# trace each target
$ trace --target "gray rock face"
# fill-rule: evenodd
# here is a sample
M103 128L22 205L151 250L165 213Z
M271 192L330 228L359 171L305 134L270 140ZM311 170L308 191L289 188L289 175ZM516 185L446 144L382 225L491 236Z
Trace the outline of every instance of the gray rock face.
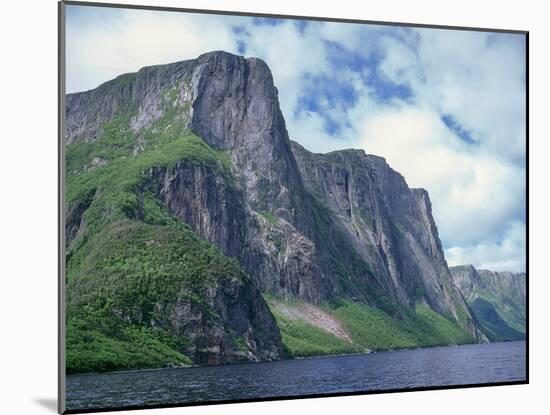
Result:
M193 68L196 61L185 61L172 64L143 68L139 72L122 75L101 85L94 90L66 95L66 143L70 144L79 140L87 142L94 141L97 137L102 125L118 115L136 112L132 119L131 126L134 131L150 124L161 116L163 112L160 106L162 96L168 90L176 85L189 81L189 73ZM187 95L189 90L183 87L180 92L183 99L191 99Z
M83 213L87 210L92 200L91 196L88 200L78 201L73 203L68 206L66 214L66 221L65 225L66 231L66 247L69 247L72 241L76 239L78 235L82 233L85 226L85 224L82 218Z
M293 226L283 219L260 214L252 209L244 191L214 169L189 163L179 163L170 169L158 168L149 172L151 186L155 195L173 213L179 218L190 225L197 234L218 247L228 256L237 257L243 267L254 279L256 286L262 290L286 297L296 297L312 301L319 301L320 297L319 293L323 288L322 284L312 278L321 274L317 266L315 246L313 242L302 234Z
M372 268L375 276L396 303L412 308L417 301L425 302L442 315L450 315L477 339L483 340L484 336L475 329L475 320L462 296L452 282L431 210L431 204L428 193L422 189L410 189L402 176L389 167L383 158L366 154L358 150L337 151L327 154L313 154L296 143L291 143L307 189L324 202L334 213L355 249Z
M292 218L290 193L302 191L300 177L291 150L283 117L278 104L277 92L269 69L263 61L254 58L248 59L221 52L207 54L199 57L192 78L192 85L196 98L193 104L193 115L190 128L208 143L217 148L231 151L232 157L238 167L248 199L252 207L258 210L275 209L279 210L278 215L288 219Z
M238 191L226 181L224 177L208 167L182 163L179 163L171 169L157 168L150 172L155 194L158 198L173 213L184 222L190 224L195 232L211 243L220 248L226 255L236 257L241 253L246 230L244 226L246 218L242 198Z
M105 310L125 322L137 327L160 328L167 334L183 341L175 346L171 346L192 359L195 364L214 364L274 360L283 358L283 347L280 333L275 320L261 294L249 278L237 268L234 262L218 254L218 260L227 261L224 267L214 261L215 278L201 271L195 271L200 277L212 279L208 284L194 283L184 276L186 267L177 268L172 280L168 277L163 290L143 290L132 285L132 278L126 275L139 272L132 268L132 260L126 262L126 273L119 274L103 266L114 262L108 253L114 250L118 240L123 240L136 225L137 221L127 221L111 224L111 237L90 248L88 252L91 257L99 260L97 264L72 275L67 284L67 313L70 319L91 307L102 310L105 304L110 304ZM186 239L186 246L200 255L205 255L204 250L197 249L197 243L207 245L195 239ZM145 244L163 245L162 236L151 240L151 233L146 239ZM120 280L124 281L122 287L114 288ZM133 258L138 261L143 260L139 255ZM148 279L142 275L141 284ZM128 301L128 295L133 299Z
M213 318L205 311L205 307L191 301L185 297L179 298L174 306L170 306L170 310L167 314L159 310L159 315L166 315L166 320L157 322L172 334L183 337L190 340L189 346L183 353L191 357L196 364L222 364L255 361L276 360L282 358L282 345L280 333L274 319L260 293L252 284L243 284L240 280L222 279L218 286L209 290L203 299L210 308L216 312L219 318ZM234 340L236 335L244 345ZM229 331L234 335L229 335Z
M130 126L140 140L140 130L150 126L168 110L160 102L166 99L168 90L176 92L169 103L186 122L189 128L213 147L230 155L235 183L230 183L219 174L204 167L177 165L169 169L157 169L151 172L151 182L156 195L173 213L191 226L197 234L220 248L225 254L236 257L260 290L313 303L341 296L378 306L382 299L412 309L417 301L424 302L440 313L454 319L477 340L485 340L468 306L452 281L437 233L427 192L421 189L409 189L403 177L390 168L382 158L366 155L360 151L340 151L324 155L312 154L297 144L290 142L269 68L260 59L246 59L223 52L211 52L194 60L143 69L135 74L124 75L93 90L67 96L67 143L96 140L100 125L122 112L132 112Z

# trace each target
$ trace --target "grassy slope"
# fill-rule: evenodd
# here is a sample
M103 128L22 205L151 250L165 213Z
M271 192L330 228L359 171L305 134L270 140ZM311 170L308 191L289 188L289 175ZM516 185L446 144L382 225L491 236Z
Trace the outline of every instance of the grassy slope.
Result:
M477 318L480 324L480 328L491 341L509 341L525 339L525 333L515 329L508 324L500 315L493 305L488 301L482 297L478 297L471 303L471 307Z
M163 330L128 324L115 317L107 310L103 308L98 309L92 306L70 307L67 323L67 346L66 367L67 373L97 372L101 371L122 370L161 367L170 363L178 365L191 364L191 359L177 351L178 340L166 334Z
M153 305L160 300L168 304L183 286L196 303L201 303L200 291L220 276L245 278L236 260L225 257L215 248L194 236L190 229L171 216L147 189L147 171L154 167L169 167L179 162L208 166L229 178L228 159L223 153L213 150L197 136L182 128L172 112L156 123L151 130L142 133L150 138L142 152L135 157L130 154L137 141L127 128L129 116L120 116L105 125L99 139L92 143L80 142L67 147L67 200L69 204L83 200L89 206L83 215L86 231L69 246L67 258L67 372L75 372L158 367L170 363L183 364L190 363L190 359L177 351L185 340L173 338L161 329L153 329L147 324L136 324L137 319L145 322L154 315ZM112 310L140 317L129 324L115 317ZM100 157L109 163L91 169L91 159ZM139 194L143 197L140 205Z
M215 318L215 313L202 300L201 292L216 283L217 278L246 278L235 260L225 257L216 248L197 238L186 226L175 223L170 225L153 225L137 221L123 220L109 224L100 232L89 240L86 245L78 254L79 267L72 266L73 272L69 275L67 307L68 314L67 333L67 369L69 373L78 372L157 367L172 363L181 364L190 363L190 359L178 352L185 346L186 339L173 337L161 328L151 328L150 321L162 321L164 315L170 315L170 308L178 296L185 296ZM112 310L131 319L131 324L116 318ZM162 305L162 313L157 309Z
M318 355L363 352L367 350L377 351L430 346L471 343L475 341L472 337L462 330L458 325L435 312L425 305L417 304L415 312L407 312L402 320L390 316L381 310L370 307L366 304L345 300L340 300L324 306L324 310L343 323L350 334L353 342L350 343L304 321L288 319L272 308L275 317L281 330L283 341L288 353L294 357L314 356Z
M229 161L223 153L215 151L194 134L184 130L181 135L173 141L134 157L119 158L106 165L75 175L68 175L67 196L68 203L96 196L91 206L85 214L86 223L91 226L99 226L103 224L102 219L112 220L113 216L119 217L136 217L138 209L138 197L137 192L145 183L146 177L145 172L154 167L169 167L174 165L178 162L187 162L199 165L206 165L219 170L222 174L226 172ZM91 230L96 231L96 227Z
M478 289L470 298L469 304L472 308L478 299L480 299L482 303L487 302L491 304L504 322L513 330L521 333L525 333L525 311L521 309L513 299L513 295L504 292L498 297L488 290L484 289ZM485 309L486 307L478 303L478 309Z
M491 339L495 341L505 341L516 340L519 338L525 338L525 310L524 299L521 298L521 291L517 291L511 288L504 283L492 280L489 276L482 271L478 270L482 283L475 283L472 290L468 295L466 299L470 307L474 310L477 319L481 322L485 321L483 332ZM468 272L464 270L468 266L458 266L457 269L463 269L462 272Z
M289 357L301 357L325 355L357 353L365 350L365 349L335 336L320 328L302 320L292 319L289 318L272 306L272 302L281 301L275 300L269 295L269 300L270 308L276 320L281 333L284 347ZM292 305L290 302L285 304Z

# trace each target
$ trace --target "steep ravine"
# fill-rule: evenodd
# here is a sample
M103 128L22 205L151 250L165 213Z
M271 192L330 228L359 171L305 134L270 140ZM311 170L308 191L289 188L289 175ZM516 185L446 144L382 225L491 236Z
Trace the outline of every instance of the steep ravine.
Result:
M464 296L479 321L481 329L491 341L521 340L525 338L526 330L526 293L527 277L525 273L497 272L486 270L479 270L470 265L450 267L453 280Z

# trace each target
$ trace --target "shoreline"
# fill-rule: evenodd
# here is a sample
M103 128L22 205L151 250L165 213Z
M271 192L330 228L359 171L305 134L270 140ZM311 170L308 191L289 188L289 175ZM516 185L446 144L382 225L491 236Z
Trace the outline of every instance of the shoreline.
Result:
M83 372L66 374L67 378L79 376L96 375L122 374L126 373L159 371L164 370L194 369L199 368L211 368L229 366L234 366L264 364L279 362L290 361L314 359L319 359L337 357L342 357L386 353L430 349L436 349L456 347L507 343L521 342L526 343L526 339L521 340L510 340L494 342L478 343L475 342L471 343L438 345L423 347L400 348L384 350L350 353L309 356L298 357L267 361L226 363L217 365L186 365L170 367L163 367L123 370L96 372Z

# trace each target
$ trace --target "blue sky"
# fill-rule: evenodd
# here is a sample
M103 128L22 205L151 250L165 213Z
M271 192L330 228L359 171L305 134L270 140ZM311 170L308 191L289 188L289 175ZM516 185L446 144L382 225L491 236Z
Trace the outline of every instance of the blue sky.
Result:
M434 213L449 265L471 263L483 269L525 271L525 67L525 38L521 35L353 24L131 10L75 6L67 6L67 90L72 92L90 89L122 73L133 72L144 66L194 58L204 52L218 50L262 58L271 68L290 137L315 153L353 147L385 157L392 167L403 174L410 186L426 188L430 193Z

